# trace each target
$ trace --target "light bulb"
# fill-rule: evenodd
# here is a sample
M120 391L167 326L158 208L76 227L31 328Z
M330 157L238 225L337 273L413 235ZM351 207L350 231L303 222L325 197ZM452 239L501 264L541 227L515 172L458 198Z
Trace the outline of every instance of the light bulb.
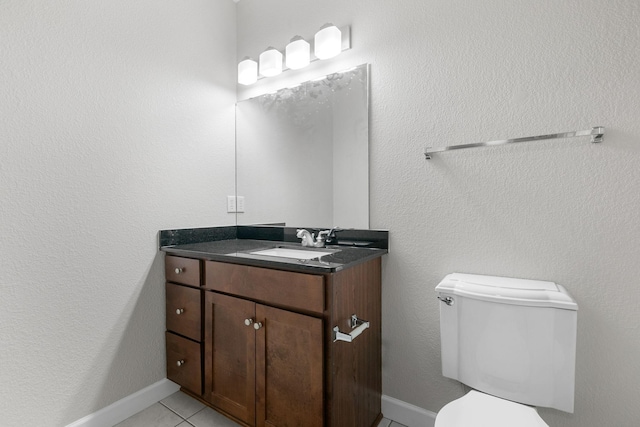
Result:
M257 62L247 57L245 57L238 65L238 83L244 85L249 85L253 84L257 81L258 71L258 66Z
M326 24L315 34L314 41L314 53L317 58L322 59L326 59L334 57L341 53L342 49L342 38L341 31L335 26L331 24Z
M285 61L287 67L294 70L306 67L310 62L310 44L299 36L295 36L286 47L285 52Z
M282 53L272 47L268 47L259 57L259 61L260 65L259 70L260 74L266 77L270 77L278 75L282 72L282 61L283 57Z

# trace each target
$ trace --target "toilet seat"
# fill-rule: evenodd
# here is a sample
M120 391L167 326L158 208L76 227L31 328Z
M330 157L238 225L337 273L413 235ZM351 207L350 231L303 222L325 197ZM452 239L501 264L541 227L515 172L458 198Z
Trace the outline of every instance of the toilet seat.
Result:
M538 414L534 408L472 390L464 396L447 404L438 412L435 422L435 427L549 427Z

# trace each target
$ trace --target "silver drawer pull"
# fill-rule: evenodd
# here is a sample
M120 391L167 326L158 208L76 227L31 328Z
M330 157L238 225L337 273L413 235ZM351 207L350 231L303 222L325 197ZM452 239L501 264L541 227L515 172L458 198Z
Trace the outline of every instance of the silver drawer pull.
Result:
M183 268L176 267L178 268L174 268L176 269L174 270L176 274L180 274L184 271Z
M185 364L185 361L183 360L178 360L176 364L177 364L178 367L180 367Z
M180 314L184 313L184 309L180 308L178 308L177 310L176 308L176 314L178 315L182 315Z
M355 314L351 316L350 325L353 329L350 333L346 333L340 332L339 327L335 326L333 329L333 342L340 341L352 342L356 338L365 330L370 327L370 322L360 319Z

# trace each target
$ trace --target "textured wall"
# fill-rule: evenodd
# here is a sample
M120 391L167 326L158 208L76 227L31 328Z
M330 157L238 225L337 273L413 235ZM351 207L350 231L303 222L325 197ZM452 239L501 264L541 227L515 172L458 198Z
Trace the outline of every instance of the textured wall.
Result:
M225 212L225 196L233 193L233 104L235 100L235 3L199 0L173 1L161 0L88 2L80 0L3 0L0 4L0 229L2 235L0 281L0 425L5 426L63 426L164 378L164 291L161 255L156 252L158 229L235 223L235 218Z
M309 38L325 22L352 26L353 49L326 64L316 63L305 72L291 73L238 91L241 98L319 73L371 62L371 227L391 230L391 251L384 261L383 306L383 393L433 411L463 393L461 385L440 376L438 304L432 289L444 275L453 271L512 276L555 281L565 286L580 303L575 415L541 409L542 416L553 427L634 426L640 418L637 394L640 377L640 261L640 120L640 5L636 0L529 1L382 1L244 0L238 3L238 58L257 55L269 45L282 48L295 33ZM583 138L444 153L427 162L422 154L425 145L440 146L582 129L597 125L608 127L604 143L596 145Z

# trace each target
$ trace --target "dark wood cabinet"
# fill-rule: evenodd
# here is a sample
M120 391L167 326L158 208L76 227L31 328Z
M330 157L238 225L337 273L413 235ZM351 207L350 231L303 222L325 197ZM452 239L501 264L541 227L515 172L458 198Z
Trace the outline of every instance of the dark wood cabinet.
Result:
M381 263L379 257L336 272L306 273L204 260L187 259L183 264L179 257L169 256L171 265L167 270L167 375L191 394L243 425L262 427L375 427L381 418ZM351 318L354 314L369 322L369 328L351 342L334 341L335 326L345 333L351 332ZM187 366L187 355L182 366L169 361L182 356L191 347L194 353L200 352L200 372L177 369ZM197 289L191 276L186 280L181 264L192 272L198 271ZM189 318L197 312L196 307L200 307L200 323ZM174 315L177 305L184 306L184 313ZM192 366L199 364L191 354Z
M322 319L264 305L214 292L207 292L205 298L205 400L237 419L249 425L264 426L292 426L323 427L323 380Z
M166 294L166 348L167 378L175 382L196 395L200 395L202 391L202 299L200 287L201 277L199 260L170 256L165 256Z

